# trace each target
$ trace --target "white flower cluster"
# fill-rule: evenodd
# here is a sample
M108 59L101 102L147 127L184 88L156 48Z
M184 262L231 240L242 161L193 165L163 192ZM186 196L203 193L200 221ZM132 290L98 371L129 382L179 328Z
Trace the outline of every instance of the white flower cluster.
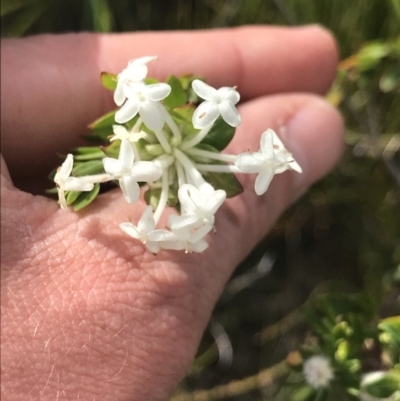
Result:
M324 388L328 386L330 382L334 377L334 373L331 367L329 360L325 356L321 355L316 355L311 357L304 362L303 368L303 372L306 382L312 387L316 389Z
M137 225L129 222L122 223L120 227L124 232L143 243L150 252L156 253L161 249L183 250L187 252L203 252L208 246L205 237L213 228L215 214L226 198L226 192L221 189L215 190L203 177L202 173L256 173L255 190L258 195L265 193L274 175L290 169L301 172L300 168L273 130L269 129L261 135L261 149L257 152L247 152L237 156L208 151L198 146L210 131L216 121L220 116L229 126L236 127L241 123L241 118L235 106L240 101L240 95L234 88L224 87L217 90L197 79L192 82L193 91L204 100L193 113L192 125L197 131L195 135L186 136L161 101L171 94L171 86L165 83L146 84L145 79L148 72L147 64L158 57L143 57L129 62L128 66L118 75L114 101L120 108L115 115L114 135L110 138L110 142L121 141L118 159L107 157L103 159L104 174L92 175L81 177L72 177L73 157L70 153L53 178L57 186L60 206L67 209L65 191L91 191L94 184L117 180L127 202L132 204L138 201L140 195L139 182L146 183L151 188L161 188L158 204L154 213L151 206L147 207ZM170 215L166 230L156 228L162 214L167 205L170 187L175 181L179 184L178 195L181 215ZM157 151L152 160L142 161L137 144L140 139L149 137L149 131L155 140L152 145ZM130 129L124 124L136 117L137 121ZM199 159L209 161L204 163L198 163Z

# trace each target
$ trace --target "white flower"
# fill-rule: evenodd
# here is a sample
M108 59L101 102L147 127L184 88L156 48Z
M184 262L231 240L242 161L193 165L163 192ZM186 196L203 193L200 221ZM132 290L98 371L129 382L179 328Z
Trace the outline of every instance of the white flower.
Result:
M258 173L255 183L255 192L260 196L266 192L275 173L276 174L282 173L287 170L291 169L301 173L302 171L300 167L289 152L285 148L283 144L273 130L269 129L262 134L260 142L261 149L257 152L248 152L238 155L235 164L242 172L249 173Z
M306 382L311 386L316 389L323 388L328 386L330 381L334 378L334 374L329 361L326 357L321 355L316 355L318 356L313 356L305 361L303 367L303 372Z
M132 237L141 241L146 247L149 251L155 254L159 252L160 247L158 243L149 239L149 233L155 230L156 225L154 220L152 208L151 206L147 206L142 215L136 227L133 223L126 222L120 224L120 228L126 233Z
M58 192L60 207L63 209L67 209L67 207L65 195L65 191L91 191L95 185L80 178L70 176L73 166L73 154L68 154L66 159L61 166L57 171L54 178L54 181L56 184Z
M117 105L120 106L125 102L126 96L124 92L124 87L129 84L135 82L140 82L146 77L148 72L147 63L156 59L157 59L157 56L148 56L135 59L131 60L128 65L118 76L117 85L116 89L114 93L114 100Z
M164 124L164 115L161 107L158 102L167 97L171 91L171 87L165 83L158 83L150 85L147 85L141 82L136 83L132 83L123 87L123 90L127 100L120 110L115 113L115 122L122 124L132 119L138 112L147 127L156 131L160 131Z
M110 158L107 157L103 159L103 165L106 172L110 177L110 179L118 179L120 184L121 189L128 203L134 203L138 200L140 192L138 182L152 182L159 179L162 175L163 171L159 164L153 163L154 162L142 161L134 162L134 152L128 140L124 139L121 142L120 151L118 159Z
M223 87L217 90L200 80L193 80L192 85L193 89L199 97L205 99L205 102L201 103L194 112L193 119L193 126L197 129L201 129L213 124L220 114L226 123L236 128L241 123L241 118L235 106L240 101L240 94L233 88L227 87Z
M195 186L188 184L182 184L178 191L178 196L183 214L192 214L198 217L199 221L203 224L213 225L215 220L214 215L218 209L226 199L226 192L223 190L216 190L209 184L203 184L198 190Z
M108 139L112 142L116 140L121 140L125 139L132 143L134 143L138 141L142 138L146 138L147 136L146 132L142 131L137 132L132 129L131 131L128 131L124 126L120 125L112 125L113 129L114 135Z
M158 242L163 249L178 250L185 250L186 253L191 252L202 252L209 247L204 238L212 229L212 225L205 225L197 229L198 225L198 219L196 215L190 215L186 214L181 216L171 215L168 224L171 230L172 231L164 230L155 230L149 234L149 239Z

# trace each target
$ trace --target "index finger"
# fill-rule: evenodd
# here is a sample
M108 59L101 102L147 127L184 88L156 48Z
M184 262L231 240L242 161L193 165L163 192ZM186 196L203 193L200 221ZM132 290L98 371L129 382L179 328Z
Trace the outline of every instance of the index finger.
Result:
M2 128L2 151L14 180L22 180L31 175L32 170L41 175L58 163L55 152L65 152L68 148L75 146L88 123L113 107L111 94L100 85L99 78L100 71L120 72L129 59L156 53L160 59L150 65L150 75L162 79L171 74L193 73L204 76L213 86L238 85L243 98L252 98L270 93L296 91L322 92L327 89L334 75L337 55L334 42L330 35L318 27L293 28L263 27L242 28L189 32L137 33L105 35L87 34L54 36L47 35L21 39L5 40L1 49L2 67L1 71L2 79L1 94L3 101L1 112Z

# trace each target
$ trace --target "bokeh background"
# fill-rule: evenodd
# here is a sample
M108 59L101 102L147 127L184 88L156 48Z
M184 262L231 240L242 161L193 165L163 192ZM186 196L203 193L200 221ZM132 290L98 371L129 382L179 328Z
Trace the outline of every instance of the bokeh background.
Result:
M192 368L172 399L176 401L225 399L242 401L293 400L359 400L358 390L363 373L379 370L399 369L399 355L393 345L400 337L400 20L400 0L108 0L1 0L1 33L4 38L49 32L94 31L102 32L229 27L247 24L272 24L295 25L318 23L330 29L338 40L341 60L336 80L327 96L329 101L340 108L346 120L346 150L340 163L333 173L317 184L284 215L273 230L237 269L216 307ZM335 378L328 390L316 391L307 384L301 374L302 361L310 354L327 354L336 370ZM391 318L393 337L382 340L382 328L377 325L385 318ZM344 324L352 330L340 331Z

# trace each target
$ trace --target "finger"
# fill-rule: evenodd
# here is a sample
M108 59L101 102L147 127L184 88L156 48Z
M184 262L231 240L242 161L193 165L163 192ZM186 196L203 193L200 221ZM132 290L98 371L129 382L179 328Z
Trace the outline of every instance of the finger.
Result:
M262 237L286 206L310 184L331 169L341 151L343 130L342 121L337 112L320 99L309 95L278 95L258 99L243 105L241 111L245 121L231 147L232 151L258 150L260 133L267 127L273 127L304 170L302 175L284 173L274 179L266 195L258 197L253 193L254 177L241 176L246 192L229 200L216 216L217 234L209 236L210 248L202 255L189 255L163 251L157 257L146 253L142 245L125 236L117 226L130 215L136 222L143 208L128 206L118 190L102 195L94 205L81 215L56 209L55 203L41 198L21 193L19 201L6 199L7 191L2 191L2 202L7 213L2 213L4 236L11 230L17 240L9 243L3 254L4 276L2 283L7 290L3 304L8 307L4 317L4 336L6 345L3 356L5 371L4 383L12 382L15 386L5 386L14 400L29 392L32 397L45 393L48 399L54 399L61 387L72 398L112 400L131 399L148 401L166 399L185 372L195 352L216 300L233 269ZM18 376L25 366L35 366L35 375ZM15 339L25 340L23 347Z
M204 76L213 86L238 85L244 98L251 98L274 92L301 91L323 92L328 88L335 72L337 54L333 38L318 26L299 28L255 27L192 32L124 34L118 35L93 35L89 34L54 36L50 35L4 41L1 48L2 66L2 79L1 94L3 101L1 112L2 130L2 150L13 178L18 182L31 176L33 171L42 176L58 163L55 152L64 152L76 145L86 126L101 114L113 107L111 93L100 86L99 77L100 71L120 72L129 59L147 54L159 54L159 61L150 64L150 75L164 78L170 74L192 73Z

